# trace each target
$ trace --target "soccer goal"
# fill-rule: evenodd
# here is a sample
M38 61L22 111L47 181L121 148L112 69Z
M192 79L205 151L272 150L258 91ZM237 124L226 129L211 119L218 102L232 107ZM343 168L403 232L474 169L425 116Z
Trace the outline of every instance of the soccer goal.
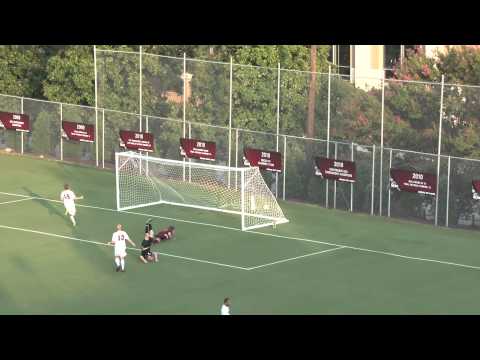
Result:
M116 189L117 207L119 211L160 204L175 205L241 215L241 230L249 230L288 222L274 196L265 182L258 168L254 167L237 168L184 161L180 161L147 156L132 152L123 152L115 154L116 170Z

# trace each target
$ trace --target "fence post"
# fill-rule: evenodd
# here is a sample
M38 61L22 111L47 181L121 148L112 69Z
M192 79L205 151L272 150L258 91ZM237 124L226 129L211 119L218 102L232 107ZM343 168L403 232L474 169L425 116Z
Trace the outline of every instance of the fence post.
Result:
M21 135L21 153L23 156L24 150L24 133L22 130ZM24 111L24 99L25 98L21 97L21 111L22 115Z
M284 149L283 154L284 152L283 172L283 200L285 200L286 181L286 162L287 158L286 145L286 135L283 135L284 139Z
M146 174L148 177L149 173L149 163L148 159L149 155L149 152L146 152L146 159L147 157L146 164ZM149 123L148 114L146 117L146 132L149 132Z
M103 107L102 112L102 168L105 168L105 110Z
M438 141L437 164L437 182L436 186L435 207L435 226L438 226L438 204L439 192L440 170L440 162L441 146L442 128L443 108L444 86L444 75L442 75L441 82L441 93L440 100L439 123L439 136Z
M328 80L327 104L327 159L329 156L329 151L330 133L330 129L331 107L331 65L329 65ZM328 208L328 189L329 181L327 178L326 183L326 208Z
M385 97L385 73L384 71L381 83L382 84L381 105L381 134L380 157L380 173L379 194L380 198L379 199L379 215L382 216L383 191L383 160L384 138L384 107Z
M375 144L373 144L372 151L372 173L371 196L371 214L373 217L374 213L374 187L375 169Z
M336 209L336 200L337 194L336 196L337 188L337 181L334 181L334 194L333 205L334 209ZM337 158L337 148L338 142L335 142L334 152L334 156L336 160Z
M353 183L350 183L350 211L353 212ZM354 159L354 144L352 141L351 146L351 160L353 163Z
M188 159L189 167L189 172L188 181L191 182L191 158ZM189 120L188 125L188 136L190 140L191 138L191 123Z
M184 51L183 66L183 116L183 136L185 139L186 135L186 54ZM185 181L185 156L183 159L183 181Z
M446 227L450 226L449 225L449 198L450 180L450 172L451 158L452 157L448 156L448 161L447 180L447 190L446 209Z
M392 165L392 150L390 147L389 158L389 182L388 191L388 217L392 216L391 215L391 194L390 177L390 172Z
M279 133L280 111L280 79L281 73L280 62L278 63L277 78L277 101L276 122L276 150L278 153L279 149ZM277 199L278 197L278 172L276 172L275 175L276 179L275 184L275 190L276 188L275 195Z
M98 110L99 109L95 108L95 151L96 163L96 167L100 166L99 165L99 161L98 150L99 152L98 145Z
M63 105L64 104L60 103L60 160L63 161L63 142L62 131L63 113Z
M238 168L238 139L239 135L238 132L238 128L236 128L235 131L235 167ZM235 171L235 189L237 189L238 183L238 171Z
M139 57L139 110L140 125L139 127L141 133L142 131L142 119L143 103L142 84L143 71L142 54L142 47L140 44L139 49L140 50Z
M97 94L98 81L97 66L96 45L94 45L94 70L95 92L95 127L96 125L95 131L96 161L96 165L98 168L99 164L99 156L98 151L99 153L98 144L98 92Z
M230 68L229 89L229 115L228 146L228 166L230 169L231 165L231 149L232 127L232 101L233 79L233 59L234 58L230 57ZM231 172L229 169L228 174L228 187L230 187L231 181Z
M139 132L143 132L142 115L142 100L143 102L142 95L142 47L140 44L139 49ZM140 175L142 172L142 159L139 159L139 165ZM142 151L139 151L140 155L142 155Z

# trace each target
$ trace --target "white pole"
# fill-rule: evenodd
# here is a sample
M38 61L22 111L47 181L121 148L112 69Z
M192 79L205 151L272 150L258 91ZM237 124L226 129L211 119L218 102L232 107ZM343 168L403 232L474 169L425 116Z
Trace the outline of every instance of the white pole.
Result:
M186 135L186 54L184 51L183 68L183 136L185 139ZM185 158L183 158L183 181L185 181Z
M139 113L140 123L139 128L141 133L142 131L142 111L143 103L142 84L143 73L142 54L142 47L140 44L139 64Z
M184 51L183 66L183 136L185 139L186 135L186 54Z
M99 152L98 145L98 119L97 108L95 108L95 149L96 163L96 167L100 166L99 165L99 157L98 150Z
M139 131L142 132L143 125L142 124L142 105L143 101L142 96L142 79L143 75L142 66L142 47L140 44L139 49L139 100ZM139 167L140 173L141 175L142 169L142 160L140 159L139 163ZM141 150L139 154L142 154Z
M238 128L236 128L236 132L235 149L235 167L238 168L238 140L239 136L238 132ZM236 170L235 175L235 188L237 188L238 180L238 173Z
M337 187L337 183L338 182L334 181L334 209L336 209L336 197ZM338 143L336 142L335 141L334 154L335 160L337 160L337 148Z
M389 188L388 197L388 217L390 217L391 211L391 194L390 177L390 171L392 167L392 149L390 149L389 160L389 185L388 190Z
M447 180L447 190L446 209L446 227L450 226L449 225L449 196L450 182L450 178L451 158L452 157L448 156L448 161Z
M330 139L330 129L331 109L331 65L329 65L328 79L327 108L327 144L329 143ZM328 151L328 146L327 148L327 158L329 154Z
M231 149L232 127L232 101L233 79L233 59L234 58L230 57L230 69L229 90L229 127L228 148L228 167L231 167ZM228 171L228 187L230 187L231 181L231 171Z
M350 183L350 211L353 212L353 183ZM354 145L352 141L351 148L351 160L353 163L354 159Z
M149 164L148 160L149 154L150 153L146 152L146 159L147 157L146 164L146 174L148 177L149 173ZM149 123L148 114L146 117L146 132L149 132Z
M241 225L243 231L245 228L245 191L244 187L245 181L245 170L244 168L241 172L241 217Z
M372 180L371 189L371 215L374 215L374 186L375 168L375 144L373 144L372 151L372 175L371 182Z
M440 98L439 131L438 145L437 158L437 177L435 207L435 226L439 225L438 224L438 204L439 193L440 171L440 163L441 157L440 159L441 149L442 128L443 108L444 86L444 75L442 75L441 82L441 94Z
M63 113L63 105L64 104L60 103L60 160L63 161L63 142L62 131Z
M284 134L284 149L283 154L284 152L283 172L283 200L285 200L286 181L286 162L287 158L286 143L286 137Z
M188 180L191 184L191 160L189 157L188 161L189 165L189 172L188 176L189 180ZM192 136L191 133L191 122L188 122L188 136L190 140ZM229 170L228 174L230 172Z
M328 83L327 104L327 159L329 156L329 151L330 133L330 129L331 107L331 65L329 65L328 79ZM327 178L326 183L326 206L328 209L328 189L329 181Z
M98 151L99 153L98 144L98 100L97 87L98 83L97 72L97 64L96 49L96 45L94 45L94 68L95 88L95 136L96 156L96 165L98 168L99 162L99 157Z
M277 78L277 103L276 124L276 150L278 153L279 149L279 134L280 112L280 72L281 74L280 62L278 63ZM275 190L276 188L275 195L277 199L278 197L278 171L275 175L276 179L275 184Z
M21 154L25 153L24 152L24 132L21 132ZM25 98L21 97L21 111L22 115L24 111L24 99Z
M105 168L105 109L102 109L102 168Z
M385 81L385 72L383 72L382 82L381 80L382 88L381 119L381 136L380 159L380 172L379 179L380 177L379 188L379 215L382 216L382 211L383 189L383 159L384 137L384 109Z
M119 172L118 174L119 168L119 155L117 152L115 155L115 168L116 186L116 196L117 212L120 207L120 199L119 192L120 194L119 187Z

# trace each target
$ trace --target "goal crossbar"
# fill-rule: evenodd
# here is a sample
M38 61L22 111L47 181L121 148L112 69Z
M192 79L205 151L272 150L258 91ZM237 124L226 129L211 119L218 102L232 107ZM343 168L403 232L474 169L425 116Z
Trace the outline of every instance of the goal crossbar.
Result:
M180 206L239 215L241 216L242 230L249 230L288 222L274 196L266 184L258 168L254 167L246 167L240 168L159 158L131 152L116 153L116 182L117 210L121 211L162 204Z

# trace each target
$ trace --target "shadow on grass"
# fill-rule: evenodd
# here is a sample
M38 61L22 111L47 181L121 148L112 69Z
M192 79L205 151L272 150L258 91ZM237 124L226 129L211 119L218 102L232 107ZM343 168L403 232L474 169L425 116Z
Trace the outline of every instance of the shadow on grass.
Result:
M20 314L22 313L21 308L17 302L13 299L4 287L0 285L0 302L2 305L0 309L0 315L13 314Z
M34 269L33 268L29 262L23 257L19 256L15 256L10 258L10 261L15 265L17 269L25 273L35 273Z
M70 224L71 224L70 220L67 217L60 209L59 211L59 206L55 206L49 201L38 199L32 199L32 201L37 203L41 205L43 207L47 209L49 215L56 215L60 217L65 221ZM24 186L22 189L30 196L33 197L43 197L39 194L34 192L30 189L29 188Z

